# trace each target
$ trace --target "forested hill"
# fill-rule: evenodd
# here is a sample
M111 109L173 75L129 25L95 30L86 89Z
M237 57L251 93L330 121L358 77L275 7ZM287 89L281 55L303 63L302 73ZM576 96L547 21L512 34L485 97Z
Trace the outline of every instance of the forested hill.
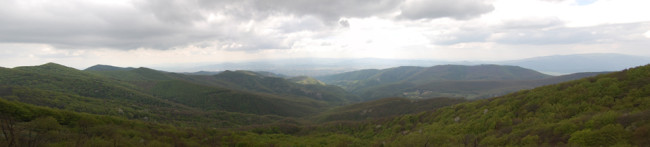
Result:
M54 64L39 66L8 69L0 67L0 125L3 133L0 137L0 144L11 146L645 146L650 144L650 71L650 65L573 81L526 90L498 97L459 103L451 106L427 109L411 100L398 98L340 107L328 112L338 120L322 123L302 123L300 118L239 112L217 111L204 111L191 106L174 102L178 95L171 93L165 97L150 94L140 89L132 89L133 84L91 73L84 72ZM422 113L359 120L345 112L372 114L380 109L399 109L407 107L424 108ZM302 106L319 107L318 102L314 103L310 99L292 100L276 97L270 101L276 104L266 108L281 110L297 110L279 102L295 102ZM204 85L183 81L173 80L158 83L177 85L172 82L186 83L173 88L163 88L164 90L200 87ZM213 123L238 123L250 125L225 129L215 128ZM396 104L401 107L381 107L385 104ZM251 104L247 98L236 104ZM95 92L97 87L103 90ZM260 99L267 94L260 94ZM219 90L207 89L212 92ZM94 97L101 94L105 96Z
M97 65L86 69L86 71L119 80L128 82L137 85L145 89L154 85L159 82L172 80L179 81L211 87L226 88L251 93L264 93L281 96L306 98L325 102L333 104L343 104L358 101L358 97L336 86L321 84L302 84L298 81L282 78L282 75L265 72L239 71L226 71L211 75L200 75L172 73L145 68L140 68L128 70L122 70L123 68L116 67L112 68L118 70L96 70Z
M362 82L367 81L375 81L379 84L389 83L398 81L421 82L448 80L527 80L540 79L549 77L551 76L540 73L536 71L515 66L489 65L478 65L474 66L456 65L437 65L439 66L425 67L404 66L380 70L362 70L327 76L318 77L319 80L328 83L336 83L342 81L358 81Z
M276 75L247 71L225 71L213 76L212 75L213 82L220 86L228 87L247 91L271 93L283 95L292 95L308 97L313 99L336 103L346 103L359 101L358 97L337 86L323 84L316 80L309 78L304 78L300 80L295 78L293 79L287 79L275 76Z
M148 120L156 122L179 124L201 124L214 127L230 127L243 125L267 123L284 119L284 117L299 117L317 113L330 106L330 102L299 95L281 94L248 91L202 83L197 81L208 81L201 78L215 79L210 76L194 76L164 72L146 68L123 68L107 66L99 66L83 71L53 63L41 65L11 68L0 68L0 90L4 91L0 97L10 100L14 100L44 106L79 112L116 116L131 119ZM329 98L327 94L336 93L324 88L310 91L320 92L322 97ZM342 88L339 92L345 92Z

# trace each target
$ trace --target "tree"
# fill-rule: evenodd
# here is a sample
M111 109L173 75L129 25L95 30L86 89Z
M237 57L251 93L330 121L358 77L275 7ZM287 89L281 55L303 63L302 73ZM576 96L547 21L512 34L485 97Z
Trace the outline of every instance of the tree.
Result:
M586 129L580 131L574 132L568 142L575 145L584 146L609 146L617 144L626 144L630 137L631 133L627 131L619 124L612 124L605 126L600 129L596 130Z
M51 132L52 131L59 130L61 127L57 121L57 120L50 116L45 116L47 117L40 117L33 120L25 124L26 129L28 132L27 145L30 146L36 146L40 143L43 142L47 142L47 141L57 137L55 133Z
M0 114L0 129L1 129L4 141L0 143L4 143L8 145L6 146L12 147L10 146L15 146L16 144L17 137L16 134L18 131L16 127L16 120L12 117L5 114Z

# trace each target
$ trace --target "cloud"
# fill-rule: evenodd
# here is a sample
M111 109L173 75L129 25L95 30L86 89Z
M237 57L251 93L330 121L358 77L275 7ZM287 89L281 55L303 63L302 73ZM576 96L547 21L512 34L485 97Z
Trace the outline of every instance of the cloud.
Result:
M30 43L47 44L60 49L108 49L131 50L141 48L168 50L174 47L215 45L210 48L234 50L251 50L291 48L292 33L307 30L323 30L327 27L317 18L307 16L303 17L277 17L269 15L259 19L253 19L254 15L261 13L256 11L249 13L250 19L237 18L241 14L233 14L233 9L237 10L245 7L236 1L137 1L130 3L132 1L102 2L77 0L61 1L44 1L37 3L26 1L11 0L0 2L0 43Z
M511 19L502 21L500 25L499 23L499 28L504 29L546 29L556 27L562 27L565 23L561 20L555 17L540 18L536 18L531 18Z
M468 22L455 23L445 26L442 28L435 28L435 32L426 35L433 44L442 45L452 45L462 43L485 42L492 36L495 34L516 33L555 28L562 27L564 23L559 19L552 17L547 18L541 17L536 18L532 17L530 18L513 19L503 20L495 24L486 24L476 20Z
M340 20L339 23L342 27L347 28L351 27L350 26L350 23L346 20Z
M488 40L499 43L510 44L525 44L540 45L563 44L592 44L615 43L620 43L638 41L642 39L642 36L637 34L642 31L648 29L649 23L639 23L617 24L588 27L563 27L548 29L535 29L513 30L504 30L493 33Z
M48 44L61 49L87 49L102 48L126 50L141 48L160 49L164 50L191 45L202 46L206 44L212 44L214 48L220 48L232 50L252 50L289 48L296 37L310 37L309 33L320 35L326 34L339 25L346 27L350 24L345 20L338 22L344 17L367 17L396 10L401 0L382 0L378 1L356 0L311 0L305 1L271 0L260 1L254 0L222 0L218 1L206 0L171 0L149 1L142 0L124 1L94 1L76 0L54 1L7 0L0 2L0 43L37 43Z
M31 3L27 1L6 1L1 7L2 13L8 15L0 15L0 41L7 43L41 43L50 44L58 48L76 49L89 48L109 48L120 49L153 48L165 49L192 41L197 38L212 37L209 35L222 30L204 30L186 25L167 24L147 14L124 3L111 3L107 4L90 1L44 1L40 3Z
M366 17L378 15L378 14L390 12L396 8L403 0L376 0L372 1L368 0L303 0L299 1L291 0L265 0L263 1L249 1L258 11L283 13L297 15L312 15L317 16L328 22L335 22L344 17Z
M461 43L480 42L484 42L490 36L492 32L488 29L484 28L468 27L461 27L456 29L449 31L437 34L432 34L428 35L428 36L432 43L439 45L451 45Z
M201 9L200 4L196 1L188 0L190 1L170 0L164 0L150 1L143 0L139 1L135 1L134 5L142 11L148 12L154 15L157 19L165 22L172 23L189 24L195 21L201 21L206 17L205 13L201 13L206 9Z
M541 30L527 30L505 31L494 33L490 36L488 40L490 41L507 44L529 44L538 45L561 44L586 43L591 42L597 40L600 36L591 33L589 29L559 28L561 29Z
M592 26L588 27L567 27L564 22L556 18L531 18L511 20L504 20L500 23L489 25L464 25L456 27L451 27L443 31L437 31L437 33L429 33L427 36L433 44L440 45L453 45L463 43L488 42L503 44L522 45L546 45L579 44L600 44L609 43L607 44L617 43L641 41L645 39L643 35L639 35L639 32L644 32L650 29L650 22L616 24Z
M60 53L61 58L73 56L76 50L116 50L120 51L145 50L171 51L186 48L198 48L202 50L241 51L245 53L258 53L282 50L308 50L319 47L324 51L359 50L365 48L377 48L386 52L413 46L435 47L467 43L513 45L549 45L595 44L611 42L647 40L648 23L639 23L648 19L642 13L642 1L601 1L585 6L576 6L574 2L543 2L536 0L381 0L374 1L364 0L152 0L126 0L104 1L77 0L44 1L36 0L0 0L0 44L32 44L43 45L60 50L73 50ZM571 25L584 22L589 25ZM367 39L374 42L366 44ZM352 51L344 53L359 53Z
M303 0L299 1L287 0L189 0L159 0L153 1L143 0L103 1L75 0L49 1L15 0L0 1L0 43L28 43L47 44L59 49L107 49L130 50L141 48L167 50L179 47L194 46L203 46L217 49L238 50L286 49L292 47L293 42L302 38L321 37L335 33L338 27L350 27L349 18L361 18L381 16L387 19L393 19L393 14L401 11L404 18L415 19L449 17L459 19L471 18L493 10L491 5L478 0L408 0L379 0L375 1L361 0Z
M210 0L197 0L193 1L177 0L162 0L160 1L139 1L138 6L153 13L157 17L166 20L176 22L183 22L194 21L201 17L206 17L205 13L216 12L246 20L256 20L265 19L271 16L278 15L291 15L299 17L308 16L312 16L317 17L326 23L335 24L340 18L347 17L366 17L373 16L394 11L399 4L403 1L401 0L378 0L374 1L362 0L303 0L299 1L289 0L222 0L218 1Z
M643 34L646 38L650 38L650 30L649 30Z
M401 13L400 17L411 19L433 19L447 17L461 20L466 19L477 17L481 15L492 11L495 9L493 5L486 2L482 0L409 0L404 3L400 9Z

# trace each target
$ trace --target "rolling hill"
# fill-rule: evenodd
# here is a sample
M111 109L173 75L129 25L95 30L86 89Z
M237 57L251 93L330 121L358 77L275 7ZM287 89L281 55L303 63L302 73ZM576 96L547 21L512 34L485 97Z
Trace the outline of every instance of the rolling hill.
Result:
M306 79L301 80L293 79L294 80L262 75L255 72L245 71L225 71L212 77L217 81L213 82L218 84L220 86L228 87L243 90L258 92L270 93L282 95L290 95L307 97L318 100L340 104L356 101L358 101L358 97L349 93L343 89L332 85L318 84L318 80L311 79L311 82L316 84L306 84L304 83Z
M252 93L263 93L286 97L306 99L310 99L327 102L333 104L341 104L358 101L358 97L336 86L321 84L300 84L311 78L306 78L302 80L290 79L286 79L279 75L267 72L237 71L226 71L211 75L195 75L181 74L161 71L145 68L139 68L130 70L95 71L93 67L86 69L86 71L135 84L146 89L161 81L167 81L171 80L180 81L211 87L223 88ZM320 82L312 79L310 82Z
M259 123L267 123L283 119L283 117L298 117L316 113L329 106L325 102L303 97L249 92L221 87L198 84L188 81L196 79L180 74L163 72L146 68L120 68L103 66L103 68L90 68L102 70L94 70L82 71L53 63L37 66L9 68L0 68L0 87L5 91L2 95L8 99L45 106L80 112L124 117L130 119L137 119L174 124L191 124L198 122L218 127L225 127Z

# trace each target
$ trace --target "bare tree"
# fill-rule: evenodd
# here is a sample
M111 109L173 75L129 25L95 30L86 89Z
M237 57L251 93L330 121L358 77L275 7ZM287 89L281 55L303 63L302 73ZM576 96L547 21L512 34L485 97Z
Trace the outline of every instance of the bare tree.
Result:
M16 120L12 117L8 115L4 114L0 114L0 126L2 133L3 137L7 144L7 147L11 147L16 146L16 142L17 138L16 133L17 132L16 125Z

